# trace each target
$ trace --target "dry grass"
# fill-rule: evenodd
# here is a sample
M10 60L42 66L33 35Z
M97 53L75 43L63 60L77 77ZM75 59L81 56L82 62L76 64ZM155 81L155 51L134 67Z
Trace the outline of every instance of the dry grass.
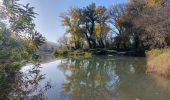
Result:
M147 72L149 73L153 73L161 75L166 77L170 77L170 49L163 49L162 48L161 53L159 52L161 51L156 50L156 52L158 52L161 54L154 53L152 53L153 55L148 55L147 66ZM153 49L152 52L155 52ZM151 52L150 50L150 54L151 54Z

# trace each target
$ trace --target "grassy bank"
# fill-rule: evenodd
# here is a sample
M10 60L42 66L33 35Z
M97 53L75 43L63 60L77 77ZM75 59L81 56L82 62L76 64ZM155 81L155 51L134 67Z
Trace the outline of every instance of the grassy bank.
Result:
M152 50L147 52L147 73L152 73L160 75L167 77L170 77L170 48L165 48L167 49L158 49Z
M139 57L143 57L145 56L145 52L142 50L134 49L130 50L132 49L128 50L116 50L104 49L99 48L95 49L88 49L72 50L67 50L61 49L57 50L54 52L54 56L57 58L91 58L91 57L96 55L99 56L106 56L111 55L124 56L128 56Z
M76 59L85 58L90 58L95 55L112 55L117 54L117 52L113 50L100 49L96 49L82 50L63 50L59 49L61 50L57 50L54 52L54 56L57 58L67 58L65 57L70 58L78 58Z
M54 52L54 56L57 58L67 58L65 57L70 58L79 58L77 59L84 58L91 58L92 57L91 53L88 52L83 50L57 50Z

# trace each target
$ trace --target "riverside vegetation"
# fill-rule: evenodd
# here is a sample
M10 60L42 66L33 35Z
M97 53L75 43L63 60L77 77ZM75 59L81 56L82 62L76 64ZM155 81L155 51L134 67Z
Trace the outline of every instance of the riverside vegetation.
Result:
M147 52L147 57L148 55L147 60L148 58L147 71L149 73L155 73L159 75L165 76L166 77L170 77L170 49L166 48L168 49L155 49Z
M2 4L0 4L0 99L3 100L9 100L13 99L17 100L22 99L35 99L39 98L43 99L43 93L47 90L43 88L37 83L45 78L43 74L42 76L39 72L40 68L38 64L37 65L39 56L35 53L39 48L45 41L45 39L40 33L35 30L35 25L33 19L33 17L34 19L36 14L34 11L34 7L30 7L30 5L29 4L25 5L17 4L19 3L15 0L3 0ZM33 68L28 71L28 73L24 73L20 71L22 66L30 62L34 64ZM35 95L30 96L30 92L31 93L37 91L42 91L38 93L33 94ZM41 87L41 89L38 88Z
M169 72L167 69L169 68L170 64L168 63L169 59L169 49L163 50L170 45L170 27L169 29L170 22L169 18L170 2L169 0L129 0L128 4L115 4L107 8L104 6L97 6L94 2L88 6L82 8L76 7L72 7L65 13L61 15L61 19L62 24L66 29L65 35L58 40L59 46L60 47L54 54L57 58L58 56L75 57L83 57L91 55L111 55L118 54L132 56L147 56L148 60L148 68L147 72L161 73L162 75L167 76ZM163 53L157 53L160 51L166 51ZM109 52L110 50L115 52Z

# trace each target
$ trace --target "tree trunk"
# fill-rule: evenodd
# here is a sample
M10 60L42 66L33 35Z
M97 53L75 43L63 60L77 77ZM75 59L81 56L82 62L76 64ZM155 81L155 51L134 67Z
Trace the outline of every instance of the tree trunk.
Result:
M92 49L92 45L88 36L87 33L85 33L86 39L88 43L90 49L91 47Z

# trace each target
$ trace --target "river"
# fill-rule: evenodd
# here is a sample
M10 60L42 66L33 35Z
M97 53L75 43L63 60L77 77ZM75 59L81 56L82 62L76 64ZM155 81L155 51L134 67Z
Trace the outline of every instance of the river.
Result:
M46 58L46 61L40 65L38 65L39 70L37 71L39 75L44 77L37 81L36 80L37 90L29 94L29 96L36 95L44 99L51 100L170 100L170 80L157 76L145 74L145 70L146 64L146 59L141 57L142 58L132 57L107 57L101 56L99 57L94 57L90 59L55 59L48 61ZM33 68L32 64L24 67L20 71L27 74L29 70ZM37 78L38 74L36 77Z

